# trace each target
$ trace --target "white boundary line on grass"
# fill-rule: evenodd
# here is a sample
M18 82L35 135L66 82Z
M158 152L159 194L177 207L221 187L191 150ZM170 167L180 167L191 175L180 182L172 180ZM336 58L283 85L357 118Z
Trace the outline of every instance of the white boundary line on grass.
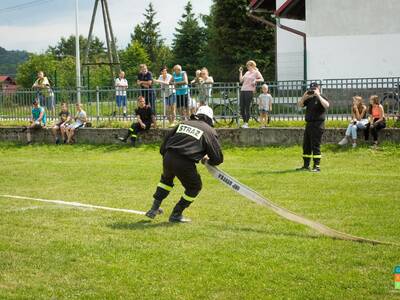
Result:
M23 196L7 195L0 195L0 197L7 198L36 201L66 205L78 207L83 207L113 211L124 212L128 213L141 215L145 215L145 212L141 211L133 210L118 208L114 208L102 206L93 205L76 202L70 202L59 200L50 200L38 198L27 197Z

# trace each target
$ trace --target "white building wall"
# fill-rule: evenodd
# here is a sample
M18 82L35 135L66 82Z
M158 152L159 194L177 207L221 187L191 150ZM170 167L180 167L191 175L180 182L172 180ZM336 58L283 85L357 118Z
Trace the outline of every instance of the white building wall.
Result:
M279 28L277 30L277 80L299 80L303 79L303 38L300 36ZM281 19L281 24L298 30L304 32L306 27L304 21L291 20L287 19ZM276 7L278 8L287 0L276 0Z
M400 41L400 0L306 0L306 25L308 60L308 79L371 77L385 77L400 76L400 61L399 57Z

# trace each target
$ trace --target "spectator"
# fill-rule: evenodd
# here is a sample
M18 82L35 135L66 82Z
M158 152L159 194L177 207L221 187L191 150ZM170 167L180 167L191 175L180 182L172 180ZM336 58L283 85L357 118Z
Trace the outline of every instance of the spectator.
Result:
M66 142L66 129L71 119L71 115L65 102L63 102L61 107L61 111L59 114L59 122L58 122L52 127L52 131L53 135L55 138L55 143L58 144L60 143L60 139L57 134L59 129L60 131L62 141Z
M123 109L123 116L127 118L127 94L128 82L125 78L125 72L120 70L119 77L115 79L116 99L116 103L118 108L118 112L120 115L121 111L121 105ZM117 112L115 110L113 114L115 116Z
M141 64L140 67L140 71L138 75L138 77L137 84L140 86L141 90L141 95L144 97L146 105L150 105L155 114L156 110L155 103L155 93L152 87L153 80L152 73L147 69L147 65L145 64Z
M195 74L196 74L194 79L190 82L193 86L194 85L200 84L200 78L201 70L196 70Z
M30 125L26 127L24 127L22 131L27 131L27 144L32 144L31 131L41 129L46 127L46 112L44 108L39 106L39 100L35 99L32 104L33 106L31 113L31 116Z
M354 148L358 145L356 144L357 136L357 129L365 130L368 120L366 117L366 113L367 109L361 96L353 96L352 111L352 122L348 126L346 131L345 136L338 144L342 146L347 144L351 135L352 141L352 147Z
M170 82L172 78L172 75L168 73L168 70L166 66L165 66L161 69L161 73L158 79L153 81L161 85L161 94L164 99L164 104L166 107L166 111L167 117L169 124L170 127L175 126L176 112L176 98L175 91L172 85L170 85Z
M181 117L181 119L185 120L187 119L187 115L188 101L189 101L188 96L188 80L187 75L185 71L182 71L182 67L179 65L175 65L173 69L174 69L173 76L171 83L174 83L176 89L177 103L177 108L179 113Z
M39 71L37 74L37 78L32 87L32 88L36 90L36 95L39 102L39 105L43 107L51 108L52 102L50 98L52 92L50 87L50 83L47 77L45 76L43 71Z
M74 118L74 123L71 124L67 126L66 131L67 139L67 143L71 144L73 142L74 136L78 128L84 127L87 121L87 116L86 112L82 109L82 105L78 102L76 105L76 114Z
M121 141L125 143L129 137L132 145L135 147L138 133L149 130L152 124L155 129L157 127L155 115L153 111L151 106L146 104L143 96L139 96L137 100L137 108L135 111L137 122L133 122L127 133L124 137L119 137L118 135L114 136Z
M320 88L318 83L314 82L310 84L309 90L305 92L298 104L301 107L306 107L305 120L306 124L303 141L303 167L296 169L299 171L306 171L310 170L310 162L312 157L314 165L312 171L313 172L320 172L320 164L321 156L320 145L324 131L325 115L326 110L329 108L329 103L326 98L326 97L320 94Z
M268 91L268 85L263 83L262 88L262 93L258 96L257 100L258 108L259 106L260 119L261 127L264 128L269 124L269 120L270 120L269 114L272 110L272 103L273 99L271 95Z
M257 82L262 82L264 81L263 77L256 67L256 63L252 60L251 60L246 63L247 71L243 76L243 69L241 66L239 69L239 80L242 85L240 95L240 109L244 124L243 123L242 128L248 128L248 122L250 118L250 107L253 100L253 95L256 88Z
M214 81L212 76L209 76L209 73L207 68L203 67L200 71L200 75L199 98L200 105L208 104L209 100L211 99L212 87Z
M366 126L365 135L365 140L369 140L369 132L370 130L373 137L373 148L376 149L378 145L378 134L380 130L386 127L386 125L383 106L380 103L378 95L374 95L370 97L370 104L368 109L369 117L369 122Z

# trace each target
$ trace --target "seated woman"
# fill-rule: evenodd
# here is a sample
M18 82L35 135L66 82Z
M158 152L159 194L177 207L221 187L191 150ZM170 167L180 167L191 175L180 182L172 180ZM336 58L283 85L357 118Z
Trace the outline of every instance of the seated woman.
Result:
M344 137L338 144L342 146L347 144L351 135L352 141L352 145L354 149L356 145L357 135L357 129L365 129L369 119L366 118L366 113L367 109L361 96L353 96L352 113L352 122L349 124Z
M82 105L78 102L76 105L76 114L74 118L75 122L68 126L66 130L67 139L66 143L72 143L74 135L77 129L84 126L85 125L87 121L87 117L86 112L82 109Z
M365 136L365 140L368 140L369 136L369 132L370 130L373 137L373 148L377 148L378 142L378 134L380 130L386 127L386 125L383 106L380 103L378 95L374 95L370 97L370 104L368 109L370 121L367 125L366 127Z

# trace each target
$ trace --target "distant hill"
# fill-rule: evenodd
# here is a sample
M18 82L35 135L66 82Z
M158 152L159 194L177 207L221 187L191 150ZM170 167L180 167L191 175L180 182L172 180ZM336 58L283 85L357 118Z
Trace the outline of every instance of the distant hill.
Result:
M17 50L8 51L0 46L0 74L5 75L10 75L14 77L16 73L17 67L19 64L27 60L29 55L29 53L25 51L21 51Z

